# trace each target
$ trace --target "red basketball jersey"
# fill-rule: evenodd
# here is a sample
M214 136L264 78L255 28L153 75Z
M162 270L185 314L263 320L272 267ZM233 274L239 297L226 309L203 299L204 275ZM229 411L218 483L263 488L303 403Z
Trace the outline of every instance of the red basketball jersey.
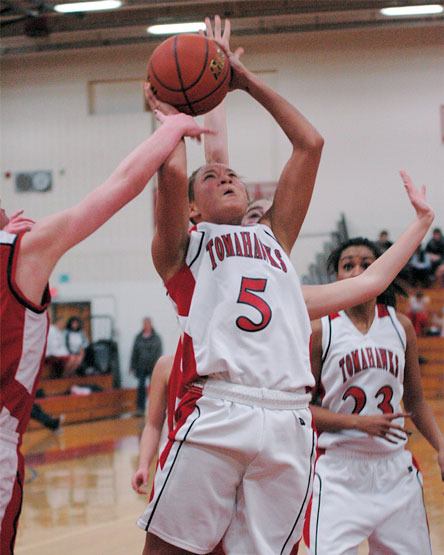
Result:
M29 419L38 379L44 360L49 321L46 309L50 301L50 296L48 286L45 291L40 305L34 304L22 293L15 280L18 255L23 234L14 235L0 230L0 349L1 353L0 364L0 428L3 433L18 440L25 430Z

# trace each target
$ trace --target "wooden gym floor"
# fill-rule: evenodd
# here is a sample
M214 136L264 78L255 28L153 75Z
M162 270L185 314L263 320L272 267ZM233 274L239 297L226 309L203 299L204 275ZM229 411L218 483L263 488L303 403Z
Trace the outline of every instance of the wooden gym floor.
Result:
M138 437L144 424L141 418L128 418L65 426L59 435L46 430L34 430L25 435L23 449L26 459L26 479L24 501L16 546L16 555L132 555L141 553L144 541L144 534L134 523L145 507L145 497L136 495L130 487L130 480L138 459ZM433 546L435 555L444 555L444 484L440 479L434 451L415 430L410 442L410 447L419 461L425 477L425 496ZM429 401L441 427L444 431L444 404L442 400ZM362 546L359 553L365 554L367 550ZM302 547L300 553L306 552Z

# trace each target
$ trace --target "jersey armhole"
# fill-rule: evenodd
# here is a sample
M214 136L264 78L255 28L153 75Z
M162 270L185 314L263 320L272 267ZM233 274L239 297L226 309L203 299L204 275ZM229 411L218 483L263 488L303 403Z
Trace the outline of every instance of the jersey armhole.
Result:
M329 350L331 345L331 337L332 333L331 322L331 318L329 314L327 317L327 321L326 323L324 319L322 319L322 331L323 335L322 340L322 344L324 347L324 331L327 331L327 333L325 341L326 346L322 353L321 364L323 365L328 355ZM321 368L321 373L322 371L322 366Z

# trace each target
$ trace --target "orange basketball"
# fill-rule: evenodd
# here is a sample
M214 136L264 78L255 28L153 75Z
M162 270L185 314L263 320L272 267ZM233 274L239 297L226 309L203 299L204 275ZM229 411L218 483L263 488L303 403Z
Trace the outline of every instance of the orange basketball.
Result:
M179 111L192 115L204 114L218 105L224 98L228 91L230 76L230 66L229 61L224 52L214 40L198 35L183 34L168 38L155 49L149 60L147 79L150 83L154 95L160 100L176 107Z

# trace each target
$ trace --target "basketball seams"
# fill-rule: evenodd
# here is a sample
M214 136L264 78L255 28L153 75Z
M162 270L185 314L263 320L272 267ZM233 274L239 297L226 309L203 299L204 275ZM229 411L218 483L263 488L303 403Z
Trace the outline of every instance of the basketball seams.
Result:
M183 83L182 93L183 92L187 91L192 88L200 81L204 74L207 68L207 66L209 55L209 40L205 40L205 53L203 65L201 70L197 77L191 84L186 87L185 87ZM180 66L177 60L178 67L181 67ZM178 60L179 55L178 53L177 58Z
M227 79L230 75L231 74L228 70L224 78L218 85L218 86L209 93L202 97L196 100L193 100L192 104L194 105L205 100L206 99L211 96L220 89L222 85L224 85ZM177 104L175 105L178 109L180 108L189 105L187 104Z
M175 36L173 43L173 54L178 78L181 85L181 90L186 102L185 107L186 105L193 115L195 115L195 112L184 89L184 84L178 58L177 45L178 40L179 36Z

